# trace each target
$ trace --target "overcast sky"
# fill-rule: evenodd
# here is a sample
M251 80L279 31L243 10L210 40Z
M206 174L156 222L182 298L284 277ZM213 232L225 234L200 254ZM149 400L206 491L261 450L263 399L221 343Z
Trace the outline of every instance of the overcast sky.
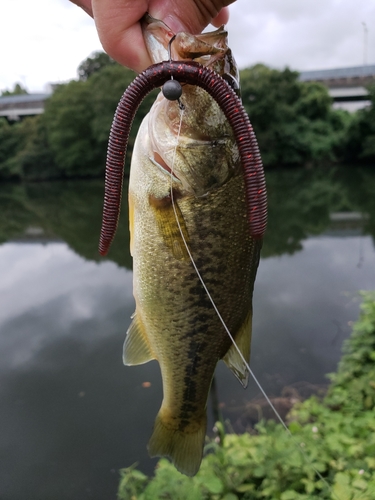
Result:
M297 70L321 69L362 65L364 61L365 22L368 34L366 58L368 64L375 64L375 0L238 0L231 8L231 19L227 26L230 45L241 68L260 62L276 68L290 67ZM83 11L66 0L2 0L0 7L0 90L12 88L15 82L21 82L30 92L43 91L47 82L61 82L76 78L77 65L94 51L102 49L93 22Z

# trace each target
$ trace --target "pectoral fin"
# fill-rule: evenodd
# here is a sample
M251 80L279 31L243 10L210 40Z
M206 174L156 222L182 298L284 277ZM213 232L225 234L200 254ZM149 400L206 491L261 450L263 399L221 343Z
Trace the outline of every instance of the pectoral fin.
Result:
M134 313L132 322L127 332L123 350L123 361L125 365L136 365L143 364L155 358L150 346L142 323L136 313Z
M150 196L149 201L154 210L157 223L165 243L172 252L174 257L179 260L188 259L188 253L183 239L188 243L189 237L184 218L175 198L173 204L170 196L160 199Z
M245 388L247 387L249 372L237 350L234 345L232 345L223 359L226 364L231 370ZM235 337L236 343L245 360L249 363L250 355L251 334L252 320L252 311L250 311L247 316L243 324Z

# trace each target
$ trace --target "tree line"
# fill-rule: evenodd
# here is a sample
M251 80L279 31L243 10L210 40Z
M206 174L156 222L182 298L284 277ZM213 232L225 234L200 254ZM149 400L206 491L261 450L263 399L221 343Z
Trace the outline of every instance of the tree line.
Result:
M41 115L26 118L18 122L10 123L4 118L0 118L0 180L39 180L59 178L95 177L103 175L109 131L117 104L123 92L135 77L134 73L116 63L103 52L98 52L81 63L78 69L78 79L65 84L57 85L51 97L46 101L45 112ZM375 163L375 86L369 89L372 106L352 114L332 108L332 101L325 86L315 82L300 82L298 73L287 68L281 71L259 64L241 71L241 90L243 103L249 115L257 136L265 167L317 166L335 163ZM154 101L157 92L155 91L145 98L138 111L130 135L126 166L127 170L138 126ZM4 91L2 95L25 92L18 83L13 91Z

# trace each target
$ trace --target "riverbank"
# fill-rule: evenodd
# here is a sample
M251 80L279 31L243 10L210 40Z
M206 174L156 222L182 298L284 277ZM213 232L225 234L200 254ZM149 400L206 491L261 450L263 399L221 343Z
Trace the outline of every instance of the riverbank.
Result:
M160 459L154 478L150 479L134 467L122 470L118 494L119 500L153 500L157 498L187 500L251 500L268 498L284 500L311 500L316 499L349 500L373 500L375 494L375 292L362 292L363 301L359 320L354 324L351 336L344 344L343 355L336 373L330 375L331 385L326 397L321 401L314 397L296 405L289 415L288 426L293 438L285 430L281 425L271 421L260 423L256 428L258 434L224 435L222 445L211 441L206 448L207 454L203 460L200 472L193 479L183 476L165 459Z

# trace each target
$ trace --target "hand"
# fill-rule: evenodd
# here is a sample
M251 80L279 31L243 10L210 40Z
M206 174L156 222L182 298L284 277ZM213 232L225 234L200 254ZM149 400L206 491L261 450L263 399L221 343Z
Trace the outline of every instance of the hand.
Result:
M217 27L227 22L229 17L228 5L236 0L70 0L94 18L101 43L104 49L110 56L121 64L138 72L142 71L152 63L149 57L142 34L140 20L147 11L154 18L164 21L174 32L186 31L192 34L199 34L210 23Z

